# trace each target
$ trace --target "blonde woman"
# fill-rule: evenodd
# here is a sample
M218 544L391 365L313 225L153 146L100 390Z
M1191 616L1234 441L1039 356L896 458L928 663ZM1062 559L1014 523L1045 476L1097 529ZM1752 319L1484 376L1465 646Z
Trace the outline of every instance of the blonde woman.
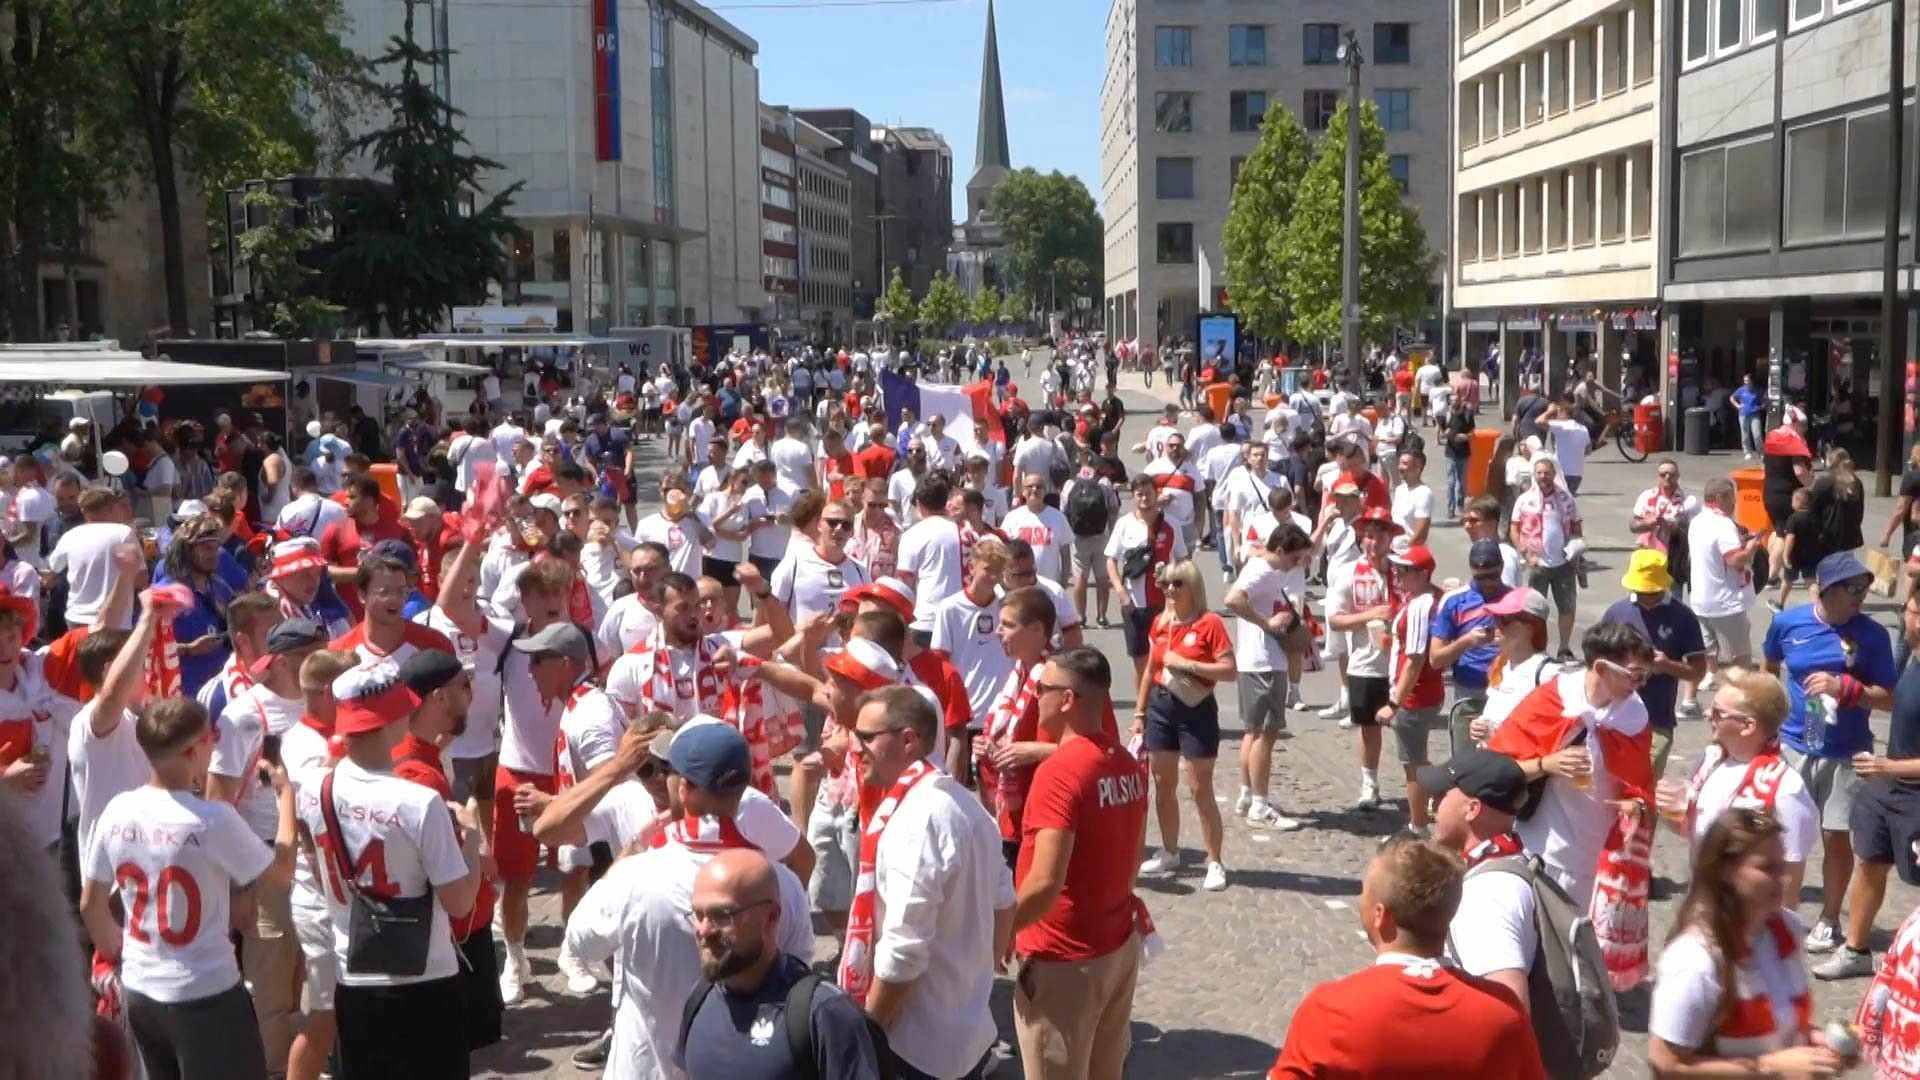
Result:
M1828 472L1811 484L1810 511L1820 526L1830 551L1854 551L1865 544L1862 526L1865 510L1864 488L1857 476L1852 458L1846 450L1836 448L1828 455Z
M1187 784L1199 818L1208 863L1202 887L1210 892L1226 889L1222 817L1213 793L1213 766L1220 740L1216 686L1237 676L1232 639L1221 617L1209 610L1202 572L1192 560L1182 560L1164 568L1160 575L1168 605L1152 622L1148 635L1149 653L1138 687L1133 733L1142 737L1152 775L1162 849L1141 865L1142 873L1169 873L1180 866L1176 773L1184 759Z

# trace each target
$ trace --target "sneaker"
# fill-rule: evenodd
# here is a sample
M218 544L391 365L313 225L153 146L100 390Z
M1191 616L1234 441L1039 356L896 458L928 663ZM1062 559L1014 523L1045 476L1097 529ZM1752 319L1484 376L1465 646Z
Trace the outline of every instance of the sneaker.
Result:
M1228 884L1226 867L1218 861L1208 863L1202 886L1204 890L1213 892L1224 891Z
M1367 777L1362 782L1359 795L1352 807L1357 810L1372 810L1377 808L1379 803L1379 795L1377 781Z
M1178 869L1181 860L1178 852L1161 849L1144 861L1139 868L1139 873L1152 875L1157 874L1170 873Z
M1343 695L1341 700L1318 711L1317 715L1324 720L1338 720L1349 716L1351 710Z
M587 1070L596 1070L604 1067L609 1057L612 1039L612 1031L610 1027L588 1045L572 1053L570 1060L576 1067Z
M1290 684L1285 708L1292 710L1303 710L1307 707L1300 694L1298 684Z
M1276 810L1269 803L1259 802L1254 805L1247 815L1248 824L1278 831L1295 831L1304 827L1301 821L1287 817Z
M1712 690L1715 685L1715 673L1710 671L1705 676L1698 684L1698 691L1705 692Z
M1779 601L1775 599L1768 599L1765 603L1769 611L1773 614L1778 614L1782 611L1782 607Z
M498 982L503 1006L510 1006L520 1002L525 996L521 968L510 953L506 963L502 967Z
M1247 816L1254 800L1251 791L1247 788L1241 787L1234 805L1234 813L1238 816Z
M570 995L581 996L592 993L599 985L598 979L585 965L563 946L556 960L556 966L564 977L566 990Z
M1877 971L1871 950L1856 951L1850 945L1838 949L1823 962L1812 967L1811 972L1815 977L1824 980L1839 980L1873 976Z
M1804 940L1804 948L1806 952L1814 954L1832 952L1840 943L1841 937L1836 924L1832 921L1823 918L1817 921Z
M1562 648L1556 656L1556 661L1563 665L1571 664L1575 662L1575 658L1570 649Z
M1701 715L1702 710L1696 701L1690 699L1680 702L1676 709L1676 717L1684 719L1695 719Z

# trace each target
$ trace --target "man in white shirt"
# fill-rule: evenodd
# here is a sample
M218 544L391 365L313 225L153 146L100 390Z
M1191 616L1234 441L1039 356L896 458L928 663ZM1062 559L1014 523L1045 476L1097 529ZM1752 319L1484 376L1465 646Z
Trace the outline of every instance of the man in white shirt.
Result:
M49 567L55 573L66 572L69 588L64 616L69 626L91 626L101 612L115 579L113 552L116 546L133 541L130 505L123 493L104 488L91 488L81 493L79 504L85 523L70 528L61 536L49 558ZM121 620L128 618L128 612L122 612Z
M1009 557L1005 544L996 537L986 536L975 542L971 552L966 586L937 600L931 612L931 649L944 653L960 672L975 714L969 728L976 733L983 728L995 697L1015 666L997 637L1002 600L998 593ZM924 597L926 590L916 586L916 593Z
M1243 548L1247 540L1246 527L1249 518L1268 511L1271 492L1277 488L1290 488L1285 475L1269 469L1270 454L1267 444L1249 441L1243 448L1244 460L1223 474L1215 486L1214 507L1220 516L1219 545L1229 567L1243 565L1247 560ZM1229 446L1239 449L1236 443L1224 443L1213 453L1222 455Z
M1300 535L1293 537L1294 550L1258 544L1225 596L1223 607L1234 616L1234 655L1244 732L1240 757L1241 788L1233 808L1252 824L1285 830L1300 828L1300 823L1281 814L1269 801L1273 745L1286 726L1286 708L1301 675L1289 662L1284 641L1301 633L1305 597L1303 564L1311 557L1311 545Z
M686 490L687 484L685 475L676 470L663 473L660 484L663 502L660 511L639 520L633 534L638 541L658 543L667 549L669 567L674 571L696 576L702 572L702 561L713 533Z
M662 544L642 542L626 559L633 591L612 602L595 633L595 645L602 667L608 666L621 655L645 641L657 626L660 612L660 582L669 571L668 552Z
M1199 494L1203 481L1196 467L1187 453L1184 436L1176 432L1166 439L1164 453L1142 469L1141 474L1152 478L1167 519L1182 535L1188 550L1197 549L1199 540L1199 531L1196 516Z
M1431 526L1433 493L1422 477L1426 460L1424 451L1410 449L1400 452L1396 460L1402 484L1394 490L1391 507L1392 519L1401 527L1412 545L1426 545Z
M896 567L897 576L915 588L916 606L913 628L917 634L931 634L933 609L940 600L953 595L960 589L964 568L959 525L944 515L951 490L944 476L932 475L921 480L914 488L913 502L921 517L901 534Z
M521 419L514 415L508 415L487 434L492 443L495 456L504 467L514 460L515 446L527 440L527 432L521 425Z
M794 498L776 483L777 466L770 460L762 459L751 464L756 484L749 492L742 511L749 537L747 547L748 559L769 581L788 553L792 543L791 514Z
M796 418L786 421L784 435L770 446L768 456L776 468L778 486L791 496L819 487L816 456L808 440L809 428L805 419Z
M920 438L927 455L927 461L930 468L957 472L963 466L959 443L946 433L946 421L944 416L936 413L927 418L925 429Z
M1015 895L996 824L978 799L929 758L939 734L938 714L917 689L897 686L871 691L862 697L853 732L868 757L867 782L888 794L862 836L860 871L841 964L840 983L887 1033L890 1050L921 1076L972 1077L997 1036L990 1005L995 960L1008 951Z
M1013 461L1015 474L1020 476L1039 475L1051 485L1051 477L1058 467L1064 466L1057 443L1046 437L1041 419L1038 415L1030 415L1027 420L1026 433L1014 448Z
M1570 400L1564 398L1552 406L1542 419L1551 439L1553 452L1567 489L1577 496L1583 477L1585 459L1592 444L1592 434L1585 424L1572 417Z
M1027 473L1021 479L1023 503L1006 514L1000 530L1009 537L1027 541L1033 548L1036 568L1040 576L1058 584L1063 580L1073 541L1073 532L1060 509L1047 505L1045 501L1049 483L1045 474Z
M1752 666L1749 611L1753 598L1750 564L1762 541L1745 539L1732 517L1736 501L1735 484L1725 476L1710 479L1705 486L1701 508L1686 526L1691 569L1691 607L1700 621L1707 648L1708 679L1702 682L1702 690L1710 686L1713 675L1722 665Z
M710 447L715 437L718 410L712 406L708 406L687 425L686 460L693 463L709 461ZM725 464L723 458L715 464Z
M1536 959L1539 938L1531 877L1524 864L1526 852L1514 828L1517 810L1526 796L1527 777L1513 759L1485 749L1469 747L1442 764L1422 766L1416 776L1421 789L1438 798L1433 825L1433 840L1464 855L1467 865L1460 906L1449 927L1447 954L1466 973L1492 980L1508 988L1522 1004L1529 1001L1529 974Z
M294 495L282 509L274 525L277 530L293 537L309 537L318 540L332 524L347 519L347 510L342 504L326 498L320 492L316 477L312 469L302 466L293 469L290 475L290 487Z
M694 876L720 851L753 845L734 820L749 787L752 762L746 740L730 726L708 723L685 725L673 736L666 759L671 771L666 781L669 807L674 816L659 844L637 855L622 859L587 892L566 923L565 943L573 955L590 965L613 962L614 1039L605 1074L612 1077L673 1077L681 1075L672 1062L683 1004L703 975L690 912ZM779 885L778 948L810 961L814 942L805 888L789 869L775 864Z
M68 760L71 765L79 851L87 850L100 813L115 796L145 783L148 764L134 734L139 710L148 700L145 666L156 627L163 620L170 620L178 609L164 596L155 596L155 603L144 609L131 634L108 628L95 628L79 646L78 659L84 681L98 691L73 717L68 734ZM108 613L131 608L133 596L132 576L116 583L106 609Z

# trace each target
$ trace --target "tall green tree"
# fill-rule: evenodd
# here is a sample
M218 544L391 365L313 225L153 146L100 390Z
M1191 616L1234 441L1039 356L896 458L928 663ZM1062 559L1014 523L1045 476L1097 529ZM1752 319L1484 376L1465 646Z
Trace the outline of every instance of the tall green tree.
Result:
M1288 221L1292 218L1301 181L1313 156L1308 137L1292 113L1276 103L1267 109L1258 144L1240 166L1223 231L1224 275L1233 310L1242 317L1251 333L1264 337L1280 337L1286 333L1289 304L1282 240Z
M389 124L356 140L350 148L370 155L385 182L349 188L335 203L335 218L339 239L327 254L323 291L363 323L376 326L383 321L397 335L412 335L436 328L454 305L478 302L485 297L489 283L504 279L507 271L506 247L515 229L507 210L523 183L517 182L480 202L482 174L500 168L499 163L463 151L467 141L454 122L461 116L421 76L449 54L419 46L414 37L416 0L405 0L404 30L376 62L377 67L398 69L395 84L369 83L366 90L387 104Z
M343 308L317 295L318 270L305 262L309 254L320 249L326 237L323 230L299 219L299 208L289 199L269 189L255 189L246 196L247 206L261 210L262 223L243 232L237 240L241 257L250 265L253 283L252 323L256 329L266 329L286 338L319 336L336 328Z
M186 245L181 206L195 180L217 187L259 174L251 169L262 161L311 161L315 148L311 103L335 99L330 85L350 77L356 63L339 39L344 20L338 0L90 0L103 6L102 27L119 87L111 102L140 149L158 208L168 319L175 333L188 331Z
M979 324L996 324L1000 318L1003 300L1002 293L983 285L972 298L969 305L968 318L973 322Z
M1361 334L1364 341L1382 341L1395 328L1417 319L1423 312L1436 261L1415 210L1407 204L1389 168L1384 136L1373 102L1364 102L1361 120L1360 217L1361 238L1360 279ZM1345 139L1331 135L1320 140L1313 160L1302 179L1280 246L1280 262L1286 269L1286 292L1291 301L1290 333L1301 339L1338 339L1341 334L1341 313ZM1344 133L1347 103L1343 102L1332 117L1329 132Z
M0 3L0 257L0 337L31 341L46 337L39 310L41 264L79 246L83 220L104 217L125 170L116 127L98 104L112 93L97 8L71 0L5 0Z
M1025 325L1032 317L1032 299L1025 291L1015 290L1006 294L1001 307L1001 318L1008 322Z
M941 337L963 318L966 308L966 299L952 278L943 271L935 273L918 305L919 321L928 336Z
M1071 308L1073 297L1096 295L1103 279L1104 230L1095 201L1081 180L1056 171L1043 175L1030 167L1013 172L993 193L988 212L1003 231L1010 252L1009 278L1011 287L1063 308Z
M895 330L905 329L916 320L916 305L902 271L896 267L885 291L879 299L878 308Z

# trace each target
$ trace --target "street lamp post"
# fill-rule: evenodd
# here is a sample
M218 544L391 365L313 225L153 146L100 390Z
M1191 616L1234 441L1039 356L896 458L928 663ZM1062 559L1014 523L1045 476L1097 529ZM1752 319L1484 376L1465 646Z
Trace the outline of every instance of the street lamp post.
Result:
M1342 345L1352 390L1357 391L1364 383L1363 363L1360 350L1360 223L1359 204L1360 146L1360 77L1363 60L1355 31L1348 29L1338 51L1338 58L1346 66L1348 79L1344 204L1342 295Z
M1882 323L1880 364L1882 376L1878 409L1875 494L1883 497L1893 493L1893 478L1899 471L1908 436L1903 413L1909 397L1907 381L1907 319L1899 286L1900 270L1899 255L1902 205L1903 143L1905 0L1892 0L1890 18L1887 159L1895 165L1886 172L1886 214L1883 238Z

